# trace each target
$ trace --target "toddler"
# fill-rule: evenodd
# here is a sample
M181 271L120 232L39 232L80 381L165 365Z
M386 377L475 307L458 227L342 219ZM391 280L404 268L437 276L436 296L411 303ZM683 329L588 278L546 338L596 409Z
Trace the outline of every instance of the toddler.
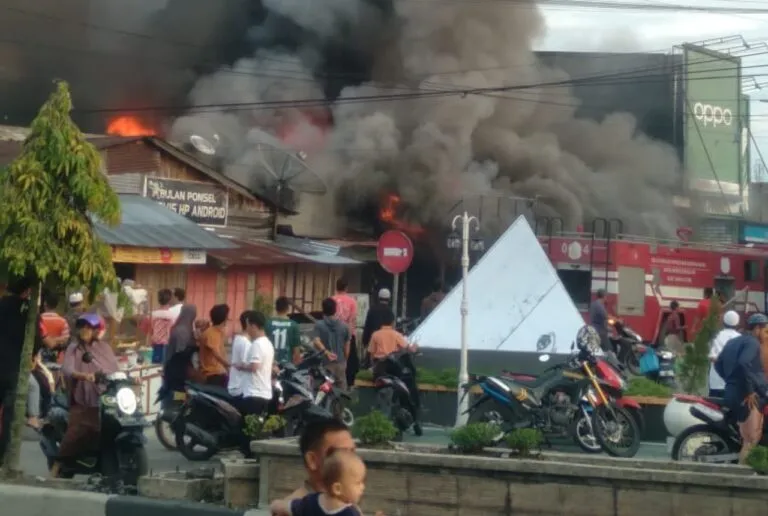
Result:
M289 503L282 500L271 503L270 511L274 514L297 516L363 516L357 506L363 494L365 487L366 467L361 458L353 452L348 450L336 450L324 460L322 472L322 480L325 492L309 494L303 498L294 500Z

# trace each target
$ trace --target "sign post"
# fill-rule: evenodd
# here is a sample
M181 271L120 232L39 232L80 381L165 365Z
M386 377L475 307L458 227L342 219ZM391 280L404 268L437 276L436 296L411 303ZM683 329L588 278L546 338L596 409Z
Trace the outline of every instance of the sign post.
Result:
M404 233L400 231L390 230L382 234L378 241L377 248L377 259L382 268L393 275L393 281L392 304L395 315L397 317L399 281L399 275L407 271L412 263L413 257L413 244L409 237Z

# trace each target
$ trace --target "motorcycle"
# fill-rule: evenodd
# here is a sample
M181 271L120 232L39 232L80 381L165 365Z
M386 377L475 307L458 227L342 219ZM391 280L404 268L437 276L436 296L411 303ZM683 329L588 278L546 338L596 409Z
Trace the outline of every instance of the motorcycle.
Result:
M148 457L145 445L147 441L143 433L147 423L140 406L140 402L133 389L134 384L123 371L106 375L97 373L97 382L106 386L99 400L100 425L99 444L97 450L85 453L73 460L63 463L60 472L61 478L72 478L75 474L99 475L109 478L119 478L127 485L136 486L139 477L147 474L149 467ZM57 393L53 398L52 405L46 421L40 431L40 446L47 460L49 470L58 458L59 449L68 426L69 410L68 398L62 393ZM86 352L83 357L84 362L89 363L94 359Z
M737 421L730 413L723 399L688 395L675 396L676 400L689 405L689 413L700 423L689 426L677 434L672 445L671 455L673 460L725 464L737 463L742 445ZM768 440L768 436L764 427L761 444L765 444ZM764 415L768 415L768 406L762 410ZM693 448L691 454L687 455L689 445Z
M554 365L545 370L542 375L527 382L486 376L474 376L470 382L462 386L463 396L467 396L475 385L479 386L482 394L467 410L471 422L490 422L499 425L501 431L496 441L501 442L507 433L518 428L537 428L546 435L569 427L577 443L585 451L596 452L596 445L610 455L618 457L633 457L640 448L640 431L634 417L614 400L621 399L621 390L617 385L613 370L605 370L609 380L599 378L595 371L610 367L603 361L598 360L590 350L582 349L566 362ZM549 355L541 355L540 362L549 362ZM619 448L624 440L628 441L626 448ZM593 435L596 444L589 439L589 435Z
M232 397L227 390L221 387L187 382L186 399L171 426L175 436L176 447L187 460L194 461L207 461L221 450L241 448L244 441L243 435L244 417L237 408L237 399ZM281 429L281 436L298 435L308 421L316 419L329 419L333 416L326 410L313 403L314 397L311 391L306 385L306 378L293 367L285 367L278 376L272 400L267 415L278 415L284 419L286 424ZM197 450L197 445L203 449Z
M161 408L156 417L154 423L155 434L163 447L172 451L176 450L176 441L171 425L176 418L186 399L185 384L187 380L188 372L196 357L198 350L197 346L192 346L175 354L164 367L163 383L158 392L154 404L160 404Z
M551 395L549 402L552 410L550 420L552 434L571 435L575 443L586 453L602 453L602 448L592 432L591 419L592 408L585 393L579 401L579 406L574 407L571 403L571 398L561 391ZM619 365L609 357L603 356L596 356L594 370L596 376L607 384L604 389L612 402L632 415L642 436L645 423L640 404L633 399L624 397L623 394L627 387L626 379L622 373ZM509 379L525 384L531 384L537 381L537 377L527 374L515 373L504 370L502 374L502 379ZM574 409L579 410L578 414L573 416ZM575 417L574 422L568 415ZM543 359L549 355L544 355L540 358Z
M308 352L303 355L303 361L294 369L299 376L301 371L307 371L309 376L305 377L306 385L312 386L314 394L313 403L326 410L350 428L354 425L354 414L347 406L351 399L350 394L335 386L335 379L331 373L323 367L324 354L320 352ZM283 368L291 368L293 364L284 364Z
M389 355L385 358L386 364L385 370L386 374L377 378L374 382L374 387L377 392L377 409L391 419L398 431L398 439L402 437L403 433L412 426L417 437L423 434L420 426L416 424L418 420L419 403L415 386L417 385L416 370L413 359L415 353L407 349L403 349Z
M653 350L658 360L659 366L658 370L644 375L652 380L672 388L676 388L676 375L674 366L675 354L670 350L663 348L657 348L644 343L642 337L628 326L624 321L616 319L609 319L609 325L614 329L614 333L611 337L611 342L616 353L619 364L631 374L635 376L643 376L640 366L640 359L649 349Z

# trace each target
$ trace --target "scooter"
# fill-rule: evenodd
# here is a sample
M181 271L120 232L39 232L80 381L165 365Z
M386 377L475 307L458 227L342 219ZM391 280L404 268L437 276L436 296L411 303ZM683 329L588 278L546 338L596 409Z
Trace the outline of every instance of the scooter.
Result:
M723 399L688 395L676 395L675 400L686 405L690 414L695 420L693 425L689 426L677 434L672 445L671 455L673 460L725 464L737 463L741 446L741 439L737 421L726 407ZM768 442L768 434L764 428L761 444ZM768 414L768 407L764 407L763 412L764 416ZM669 416L664 412L665 423L669 427L667 420Z
M225 388L214 386L187 382L186 400L170 426L175 435L176 447L187 460L194 461L207 461L222 450L242 448L244 440L243 435L244 417L237 408L237 399L232 397ZM281 416L286 422L282 429L283 435L296 435L301 432L306 422L318 418L331 419L332 415L326 410L313 403L314 396L304 380L297 376L295 367L283 370L278 376L273 395L273 399L268 414Z
M97 374L97 382L106 386L105 392L100 396L99 404L100 422L100 439L96 450L84 453L79 457L63 463L60 472L61 478L70 478L78 474L90 475L97 474L107 478L120 479L125 485L136 486L139 477L147 474L149 469L148 457L145 445L147 441L143 433L147 423L142 411L139 400L132 388L134 384L123 371L107 374ZM52 406L47 419L40 432L40 446L46 458L49 469L58 458L60 446L68 426L69 410L68 400L63 393L58 393L53 397ZM82 358L85 363L90 363L94 358L87 351Z
M418 398L419 394L413 387L417 385L416 370L413 360L415 353L406 349L391 354L385 358L386 364L386 374L377 378L374 382L374 386L377 392L377 409L391 419L398 431L398 439L407 430L412 427L417 436L422 435L422 430L418 420L419 402Z
M620 366L634 376L645 376L656 382L674 389L677 387L676 376L674 365L676 357L675 353L663 347L655 347L645 343L640 335L633 330L623 321L619 319L609 319L609 324L615 332L611 339ZM653 350L657 358L659 365L658 370L643 374L640 367L640 359L648 350Z

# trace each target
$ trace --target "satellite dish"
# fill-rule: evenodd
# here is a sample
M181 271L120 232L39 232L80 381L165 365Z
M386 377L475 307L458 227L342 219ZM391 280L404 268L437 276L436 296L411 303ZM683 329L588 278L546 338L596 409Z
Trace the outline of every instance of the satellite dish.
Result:
M305 162L306 155L302 151L297 152L265 142L257 142L253 150L257 161L260 165L268 182L272 182L277 191L278 199L282 189L287 187L297 192L324 194L328 189L323 179L314 172Z
M212 156L216 154L216 146L201 136L193 134L189 137L190 142L196 150L206 155ZM218 135L214 136L218 144Z

